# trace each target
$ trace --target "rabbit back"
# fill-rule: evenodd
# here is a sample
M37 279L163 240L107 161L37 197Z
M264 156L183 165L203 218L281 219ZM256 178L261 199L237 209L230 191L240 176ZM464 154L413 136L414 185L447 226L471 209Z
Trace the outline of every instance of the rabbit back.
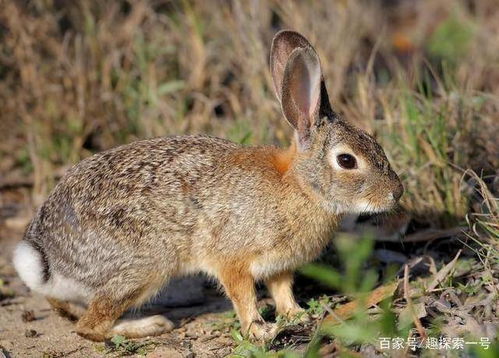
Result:
M60 181L45 203L41 206L26 231L23 242L19 245L14 255L14 263L24 281L34 290L58 290L60 286L73 287L82 294L78 298L84 300L109 281L125 275L130 285L139 284L144 279L143 272L152 270L166 279L191 253L191 244L186 241L194 232L199 220L200 203L198 198L202 192L209 197L209 192L197 188L208 180L217 181L215 171L220 164L220 157L239 147L235 144L225 140L204 136L187 136L146 140L119 147L87 158L69 170Z

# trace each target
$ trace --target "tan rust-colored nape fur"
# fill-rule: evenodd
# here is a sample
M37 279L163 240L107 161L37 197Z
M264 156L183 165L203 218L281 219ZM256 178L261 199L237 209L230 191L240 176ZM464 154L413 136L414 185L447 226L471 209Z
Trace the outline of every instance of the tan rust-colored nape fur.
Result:
M117 334L133 337L161 334L173 328L172 322L160 315L138 319L119 319L128 308L140 306L176 276L204 272L218 279L233 303L244 333L257 340L269 340L276 334L276 325L264 322L256 307L255 281L265 282L275 302L278 315L293 316L302 311L292 295L293 270L317 257L330 239L344 213L374 212L391 209L402 195L403 188L381 148L372 137L337 117L330 106L318 56L307 40L295 31L281 31L274 37L271 53L271 68L276 93L285 117L295 130L294 144L287 150L270 147L244 147L225 140L202 135L149 139L118 147L83 160L67 172L34 217L14 255L14 264L20 276L31 289L45 295L54 308L78 319L76 330L80 335L93 340L103 340Z

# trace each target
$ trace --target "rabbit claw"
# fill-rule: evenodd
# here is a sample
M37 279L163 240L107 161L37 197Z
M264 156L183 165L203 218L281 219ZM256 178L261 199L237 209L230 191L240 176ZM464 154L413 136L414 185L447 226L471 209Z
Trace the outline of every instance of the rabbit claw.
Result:
M248 336L251 340L261 342L268 342L272 340L277 335L278 331L278 326L277 324L262 322L264 321L253 321L250 326L248 332Z

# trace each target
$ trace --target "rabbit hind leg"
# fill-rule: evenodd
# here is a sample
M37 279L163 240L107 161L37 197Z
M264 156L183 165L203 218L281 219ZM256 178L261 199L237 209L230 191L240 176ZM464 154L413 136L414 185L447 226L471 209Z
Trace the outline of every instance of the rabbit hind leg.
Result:
M130 338L139 338L149 336L156 336L171 331L174 327L174 323L162 315L151 315L153 316L139 317L123 317L115 322L113 326L110 330L110 335L121 335ZM148 275L149 284L138 296L133 306L138 307L148 300L158 292L158 290L166 285L168 281L168 274L163 275L151 274Z
M118 319L111 330L111 335L121 335L130 338L138 338L150 336L156 336L170 331L174 328L174 324L172 322L162 315L154 315L146 317L130 319Z
M91 301L87 310L83 316L78 321L76 325L76 332L83 337L95 341L103 341L111 336L109 334L114 323L127 309L133 305L136 298L135 294L129 295L119 298L115 298L110 295L99 294Z
M50 297L46 297L47 300L52 307L60 316L68 319L71 321L77 321L85 313L85 309L81 306L65 301Z
M127 309L139 306L157 292L167 281L165 276L148 270L138 273L123 273L115 280L108 282L107 286L102 288L98 291L90 302L87 310L77 323L76 328L76 332L80 335L88 339L96 341L102 341L116 334L117 330L112 329L118 319ZM160 317L149 321L139 322L126 324L123 320L117 322L117 326L123 333L132 332L127 336L143 336L138 331L151 332L150 335L160 330L156 327L163 327L163 329L171 329L171 322L165 319L162 323ZM146 285L140 284L142 282L149 282ZM145 328L148 324L153 328Z

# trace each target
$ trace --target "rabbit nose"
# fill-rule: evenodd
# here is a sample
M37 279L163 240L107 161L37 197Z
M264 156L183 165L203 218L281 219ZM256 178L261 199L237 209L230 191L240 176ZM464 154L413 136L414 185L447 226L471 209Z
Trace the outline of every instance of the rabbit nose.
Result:
M400 199L403 194L404 190L404 188L401 182L398 182L398 184L395 189L394 188L392 195L393 193L394 200L397 201Z

